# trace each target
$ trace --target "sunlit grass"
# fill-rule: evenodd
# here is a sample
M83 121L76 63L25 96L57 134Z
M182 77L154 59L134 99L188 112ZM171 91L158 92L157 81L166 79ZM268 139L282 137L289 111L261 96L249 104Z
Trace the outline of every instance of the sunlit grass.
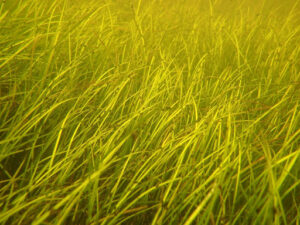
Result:
M51 1L25 0L21 1L1 1L0 9L0 224L167 224L300 224L300 116L299 112L300 82L300 9L298 1L237 1L155 0L151 1L139 0L74 1L62 0Z

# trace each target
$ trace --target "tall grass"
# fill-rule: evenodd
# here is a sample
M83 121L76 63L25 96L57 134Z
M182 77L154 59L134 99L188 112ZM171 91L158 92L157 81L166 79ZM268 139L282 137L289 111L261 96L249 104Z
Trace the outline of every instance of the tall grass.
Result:
M184 224L300 224L300 116L299 112L300 86L300 12L299 1L178 0L138 0L134 1L120 0L93 1L47 0L13 0L0 2L0 224L7 224Z

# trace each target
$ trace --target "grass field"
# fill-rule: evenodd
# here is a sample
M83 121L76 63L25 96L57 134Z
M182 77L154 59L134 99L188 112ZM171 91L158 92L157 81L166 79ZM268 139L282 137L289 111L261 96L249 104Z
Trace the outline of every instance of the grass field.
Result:
M124 0L8 0L0 2L0 224L90 224L177 225L205 224L214 225L237 224L278 225L300 224L300 2L292 0Z

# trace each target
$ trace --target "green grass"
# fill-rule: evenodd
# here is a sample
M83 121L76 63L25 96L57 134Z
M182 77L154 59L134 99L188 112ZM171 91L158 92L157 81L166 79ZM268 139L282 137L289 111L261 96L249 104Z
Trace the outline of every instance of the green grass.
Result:
M300 27L300 1L216 0L95 0L91 1L75 0L9 0L0 2L0 224L142 224L211 224L276 224L299 224L300 218Z

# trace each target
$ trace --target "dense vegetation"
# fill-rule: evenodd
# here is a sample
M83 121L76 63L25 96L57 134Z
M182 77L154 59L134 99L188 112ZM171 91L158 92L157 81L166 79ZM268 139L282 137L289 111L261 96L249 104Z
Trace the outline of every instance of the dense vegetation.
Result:
M0 224L175 224L300 224L300 116L299 112L300 86L300 1L257 0L92 0L9 0L0 2Z

